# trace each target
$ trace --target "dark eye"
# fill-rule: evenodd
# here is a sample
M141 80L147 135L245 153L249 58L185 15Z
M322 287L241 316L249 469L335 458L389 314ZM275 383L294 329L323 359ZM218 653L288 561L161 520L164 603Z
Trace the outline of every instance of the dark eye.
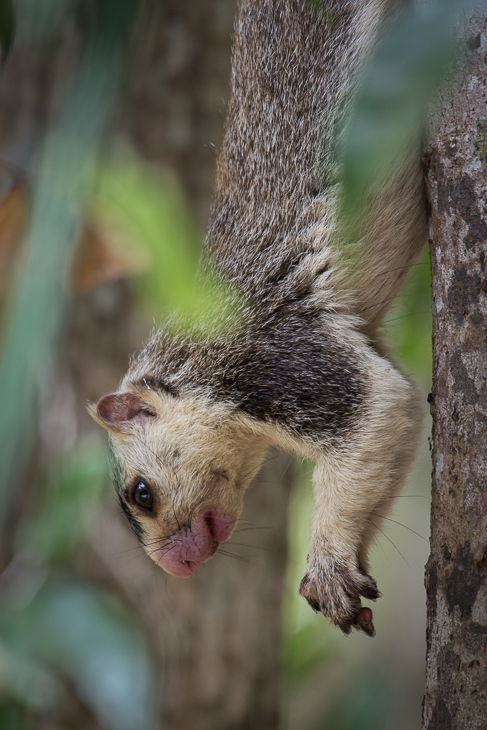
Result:
M151 490L149 486L142 480L138 480L135 484L132 493L132 497L135 503L146 510L151 511L153 507L153 495Z

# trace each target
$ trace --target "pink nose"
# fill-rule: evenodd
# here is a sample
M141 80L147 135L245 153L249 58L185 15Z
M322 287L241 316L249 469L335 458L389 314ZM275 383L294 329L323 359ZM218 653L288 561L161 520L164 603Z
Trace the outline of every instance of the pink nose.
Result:
M156 563L169 573L179 577L189 577L200 564L210 559L218 549L219 543L227 540L231 533L233 521L225 515L219 514L213 510L200 514L190 525L183 526L165 540L163 546L151 555Z

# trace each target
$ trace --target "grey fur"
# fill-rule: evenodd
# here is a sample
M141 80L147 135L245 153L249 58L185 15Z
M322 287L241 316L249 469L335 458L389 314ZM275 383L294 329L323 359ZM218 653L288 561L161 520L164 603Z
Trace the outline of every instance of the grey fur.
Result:
M421 414L415 389L384 355L379 330L383 317L425 241L425 212L419 149L398 162L396 174L371 193L361 246L362 256L355 269L341 259L339 208L340 181L339 138L363 68L381 26L391 11L392 3L381 0L330 0L321 14L301 0L242 0L236 28L232 76L232 91L225 136L218 164L215 196L205 247L205 265L232 282L245 296L245 326L208 342L171 332L157 333L133 362L119 390L133 392L148 405L129 422L109 422L94 411L94 417L110 431L116 454L119 491L133 522L135 507L129 505L132 480L143 473L156 491L160 526L139 514L142 534L167 540L199 510L216 507L237 518L247 480L242 481L242 463L259 463L271 442L316 460L315 482L316 504L308 569L300 590L314 609L321 610L348 634L352 626L372 635L374 630L368 611L361 608L360 595L373 600L379 595L374 580L367 575L367 550L375 530L369 518L379 504L383 510L402 486L416 449ZM225 473L227 492L211 493L216 468Z

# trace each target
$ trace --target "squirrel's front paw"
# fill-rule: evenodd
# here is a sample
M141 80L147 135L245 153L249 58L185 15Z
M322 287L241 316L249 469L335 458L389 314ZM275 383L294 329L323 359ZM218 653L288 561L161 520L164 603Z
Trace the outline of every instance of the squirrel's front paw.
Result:
M328 560L315 561L308 557L308 571L301 582L299 592L308 602L315 611L320 611L342 630L345 634L349 634L354 627L370 636L375 635L371 609L361 606L360 595L373 601L380 596L375 580L357 567L350 561L329 558Z

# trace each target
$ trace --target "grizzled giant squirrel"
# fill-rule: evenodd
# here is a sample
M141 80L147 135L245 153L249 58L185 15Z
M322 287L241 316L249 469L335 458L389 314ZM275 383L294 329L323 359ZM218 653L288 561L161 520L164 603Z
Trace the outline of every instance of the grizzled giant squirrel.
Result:
M224 139L218 161L215 196L205 246L208 265L238 288L247 302L245 326L206 340L170 330L157 333L132 363L117 392L101 398L91 414L109 433L113 476L122 507L142 544L161 567L176 576L188 576L229 538L240 515L244 492L272 444L316 461L313 478L315 505L307 569L299 593L347 634L353 627L373 636L372 610L361 606L361 596L373 600L379 596L375 581L368 573L368 548L393 497L401 489L417 448L421 414L416 388L390 360L379 333L383 319L426 240L426 223L419 149L398 161L393 175L369 193L357 267L340 254L340 138L364 64L394 4L385 0L329 0L322 14L304 0L241 0L236 27L232 71L232 93Z

